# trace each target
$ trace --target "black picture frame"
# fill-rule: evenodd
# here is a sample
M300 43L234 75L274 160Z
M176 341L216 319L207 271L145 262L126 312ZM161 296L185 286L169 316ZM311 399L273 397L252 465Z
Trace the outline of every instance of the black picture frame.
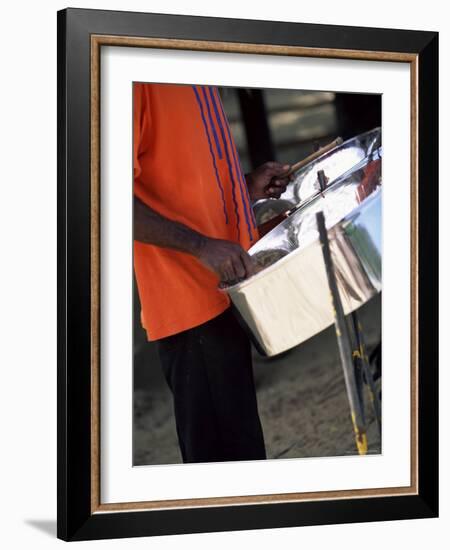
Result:
M58 12L58 375L57 383L58 403L57 536L65 541L266 528L437 517L438 513L438 142L438 33L432 32L186 16L79 9L68 9ZM91 335L92 252L91 247L91 39L93 35L154 38L297 47L346 52L375 52L411 54L417 59L417 221L418 248L417 253L418 291L417 297L418 371L417 455L418 485L417 494L358 498L322 499L309 501L106 512L97 513L93 508L92 487L96 480L92 467L91 360L96 351Z

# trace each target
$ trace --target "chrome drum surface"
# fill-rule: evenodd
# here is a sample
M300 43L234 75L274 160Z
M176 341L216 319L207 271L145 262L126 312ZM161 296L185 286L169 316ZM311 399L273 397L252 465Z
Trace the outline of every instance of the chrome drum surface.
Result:
M381 291L381 148L375 148L351 168L331 182L325 190L305 199L292 214L256 243L248 252L261 267L260 272L248 279L225 289L254 338L259 348L268 356L275 355L296 346L331 325L334 320L327 279L316 224L316 212L324 211L327 230L339 288L345 313L355 310Z

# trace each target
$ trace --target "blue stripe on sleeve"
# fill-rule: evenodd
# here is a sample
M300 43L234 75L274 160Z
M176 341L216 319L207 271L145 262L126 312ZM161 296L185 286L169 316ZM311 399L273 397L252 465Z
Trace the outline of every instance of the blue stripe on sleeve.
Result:
M248 189L240 164L234 142L232 138L230 129L228 124L226 124L228 138L232 148L232 151L236 173L238 175L240 183L240 189L242 201L244 206L244 210L249 231L250 238L253 240L251 230L250 232L248 217L249 219L249 212L253 227L256 228L256 221L254 215L253 209L251 205ZM227 119L223 107L222 103L219 98L217 90L215 90L217 97L217 102L219 103L225 122Z
M244 189L247 200L247 206L249 211L250 211L252 222L253 227L256 229L257 225L255 216L251 201L249 194L248 188L240 163L239 164L239 169L242 185ZM237 151L235 147L236 155L237 157Z
M202 87L202 91L205 103L207 107L208 116L213 135L217 150L219 159L223 159L222 151L220 145L219 139L217 133L215 124L214 124L212 116L209 102L207 96L206 91L204 87Z
M240 234L240 219L238 205L236 198L236 185L229 153L224 130L213 93L211 87L208 87L210 98L211 98L215 114L219 127L221 135L225 153L226 160L232 184L232 194L233 200L237 223L238 237ZM249 227L250 239L251 237L251 232Z
M199 108L204 127L208 142L211 156L214 168L217 183L220 190L223 206L223 208L226 224L228 224L228 215L227 213L224 192L220 179L217 168L216 160L213 149L209 132L207 124L205 117L204 110L199 94L195 86L192 86L193 91L194 91Z

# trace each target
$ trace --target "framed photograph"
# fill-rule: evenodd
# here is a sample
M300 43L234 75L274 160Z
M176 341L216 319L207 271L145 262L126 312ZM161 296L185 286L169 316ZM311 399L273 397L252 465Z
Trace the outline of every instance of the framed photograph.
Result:
M438 516L438 238L438 34L434 32L77 9L58 11L58 537L66 541L434 517Z

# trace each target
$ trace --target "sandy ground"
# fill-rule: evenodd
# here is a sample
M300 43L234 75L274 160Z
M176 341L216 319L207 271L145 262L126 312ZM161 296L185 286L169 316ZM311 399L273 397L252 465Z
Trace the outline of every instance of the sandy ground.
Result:
M334 329L330 328L287 353L272 359L263 358L254 352L254 368L259 411L264 433L268 458L290 458L336 456L356 454L348 403L343 374L340 362ZM135 368L133 464L138 465L180 463L181 457L178 448L170 393L161 374L155 353L146 343L145 360L137 362L140 366ZM359 310L369 352L379 342L381 333L381 299L377 296ZM381 453L381 442L366 391L366 415L369 453Z

